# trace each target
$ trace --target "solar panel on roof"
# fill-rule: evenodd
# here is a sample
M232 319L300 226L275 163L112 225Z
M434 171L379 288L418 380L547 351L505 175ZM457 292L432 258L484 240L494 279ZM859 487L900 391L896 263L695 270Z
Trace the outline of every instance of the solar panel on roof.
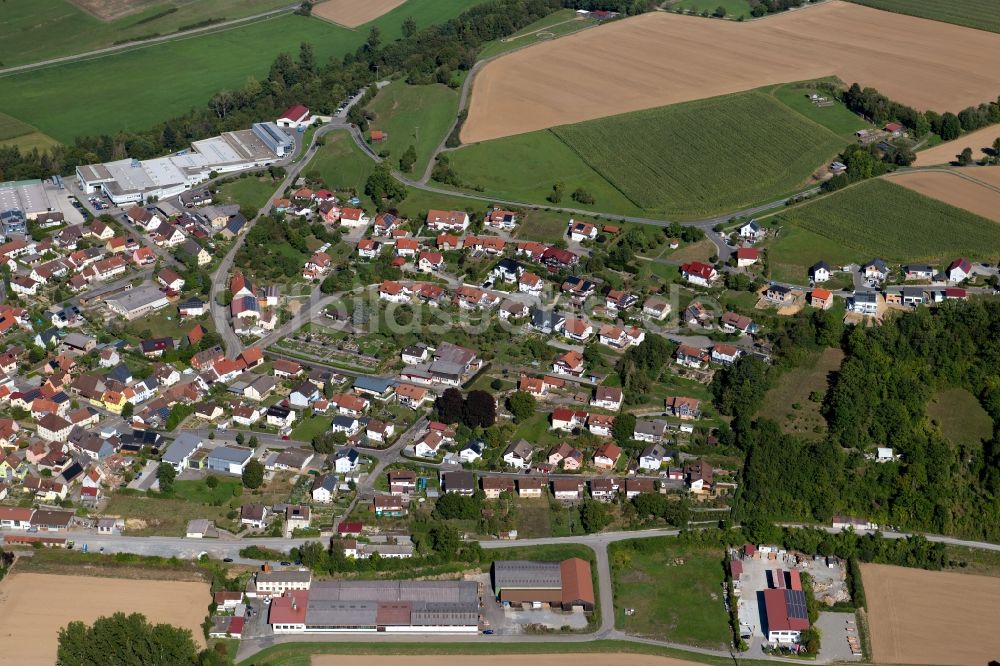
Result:
M790 619L808 619L808 614L805 595L803 591L799 590L785 590L785 598L787 609L787 614Z

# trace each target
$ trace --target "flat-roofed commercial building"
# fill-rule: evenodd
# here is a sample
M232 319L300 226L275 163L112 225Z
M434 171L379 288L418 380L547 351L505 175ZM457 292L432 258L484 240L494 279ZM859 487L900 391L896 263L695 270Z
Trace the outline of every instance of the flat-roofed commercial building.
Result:
M526 605L535 606L546 605L568 611L579 608L587 612L594 611L595 599L590 563L578 558L572 558L559 562L517 561L494 561L492 573L493 584L497 599L505 605L522 606Z
M334 633L367 632L424 633L475 633L479 626L479 599L478 584L472 581L424 581L383 580L379 581L331 581L315 582L306 590L293 590L273 599L270 605L268 621L275 633Z
M280 154L270 146L275 141L265 142L257 131L251 129L232 132L193 142L190 150L181 151L169 156L144 160L128 158L107 163L77 166L76 173L80 188L87 194L102 193L119 206L130 203L144 203L153 198L163 199L175 196L209 179L211 172L224 173L269 165L287 153L287 146Z
M130 320L141 317L148 313L167 306L169 301L165 294L155 287L151 286L144 286L126 290L120 295L107 299L107 305L112 312Z

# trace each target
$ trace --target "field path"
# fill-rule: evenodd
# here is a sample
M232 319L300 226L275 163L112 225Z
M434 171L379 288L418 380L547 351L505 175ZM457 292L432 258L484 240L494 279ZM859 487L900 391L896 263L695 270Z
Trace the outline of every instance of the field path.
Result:
M292 12L299 7L298 3L284 7L270 10L249 16L224 21L205 26L111 46L77 54L73 54L31 63L0 69L0 76L38 69L51 66L73 62L92 59L125 51L171 41L195 35L223 31L249 23Z

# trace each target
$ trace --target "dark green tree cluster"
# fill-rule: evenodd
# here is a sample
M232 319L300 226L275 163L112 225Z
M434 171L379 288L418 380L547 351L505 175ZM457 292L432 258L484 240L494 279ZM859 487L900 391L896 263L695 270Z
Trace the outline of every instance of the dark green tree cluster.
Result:
M983 103L975 107L968 107L957 114L949 112L941 113L933 111L920 112L913 108L894 101L870 87L862 89L859 84L854 83L841 96L848 109L870 119L873 123L881 125L890 121L897 121L913 132L915 136L921 137L929 131L939 134L945 141L957 138L963 131L970 132L987 125L1000 122L1000 99Z
M750 418L766 384L757 384L758 372L747 373L742 363L717 374L712 387L721 412L734 414L732 425L736 445L746 453L737 511L741 521L808 520L827 522L836 512L857 515L904 529L956 535L984 540L1000 538L1000 393L1000 338L1000 303L982 300L946 304L932 311L924 308L886 320L880 328L852 328L843 339L846 357L833 379L822 409L830 431L824 440L810 442L782 432L776 423ZM935 391L962 387L976 397L995 423L992 436L983 442L948 441L936 423L927 416L927 404ZM878 464L870 458L876 447L891 447L901 459ZM825 325L820 329L831 341L841 336L836 326Z
M470 391L467 396L463 397L460 390L453 388L449 388L435 402L439 420L447 424L461 423L470 428L488 428L496 422L496 401L490 393L479 390Z
M64 666L143 666L150 664L169 664L179 666L224 666L232 663L231 659L217 652L207 650L199 653L190 631L165 624L150 624L145 616L137 613L131 614L117 613L111 616L98 618L91 626L79 621L72 622L61 630L58 639L58 662Z
M648 334L638 346L629 348L619 361L615 369L620 377L625 402L631 404L642 402L654 383L659 380L665 368L669 366L676 347L674 343L659 335Z

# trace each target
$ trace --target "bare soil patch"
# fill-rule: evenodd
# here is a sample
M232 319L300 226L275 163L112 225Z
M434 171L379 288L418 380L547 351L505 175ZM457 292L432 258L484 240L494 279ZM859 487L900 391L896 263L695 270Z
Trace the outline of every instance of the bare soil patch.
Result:
M200 625L205 616L210 598L210 588L207 583L117 579L41 574L13 573L0 584L0 642L4 646L0 653L0 665L55 664L58 631L72 621L78 620L90 623L102 616L108 616L118 611L143 613L152 623L165 623L190 629L196 642L203 646L205 642Z
M892 175L889 181L956 207L964 209L988 219L1000 222L1000 186L992 186L976 177L982 172L995 172L1000 177L1000 168L984 167L952 171L905 172Z
M1000 35L836 1L751 22L709 21L700 18L656 11L511 53L486 64L475 79L468 118L460 136L466 144L643 109L748 90L775 83L797 81L835 75L845 81L876 87L887 96L922 110L953 111L994 99L1000 89L1000 69L986 64L1000 61Z
M161 0L69 0L76 6L104 21L113 21L141 11L154 5L159 4Z
M350 28L365 24L377 18L403 4L406 0L326 0L314 6L312 11L313 15Z
M948 142L942 143L927 149L917 152L914 166L930 166L948 164L957 161L959 154L967 147L971 148L974 160L980 159L984 154L983 150L992 148L993 143L1000 135L1000 126L992 125L975 131Z
M937 572L884 565L862 564L861 568L868 606L873 659L877 663L910 664L934 664L940 666L977 666L988 663L1000 653L1000 634L992 630L996 616L995 601L1000 593L1000 579L947 572Z
M538 661L550 666L605 666L609 664L628 664L632 666L705 666L695 662L651 655L612 653L547 654L532 655L519 653L515 655L428 655L422 656L380 655L318 655L312 657L311 666L467 666L471 663L481 666L509 666L513 658L517 661Z

